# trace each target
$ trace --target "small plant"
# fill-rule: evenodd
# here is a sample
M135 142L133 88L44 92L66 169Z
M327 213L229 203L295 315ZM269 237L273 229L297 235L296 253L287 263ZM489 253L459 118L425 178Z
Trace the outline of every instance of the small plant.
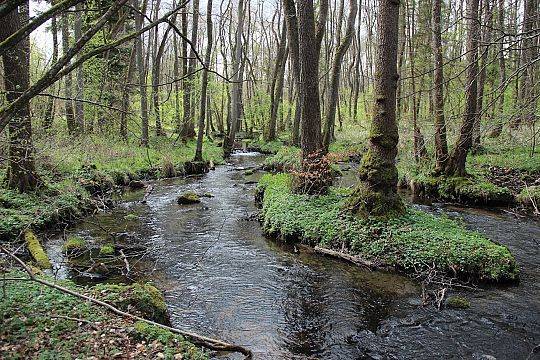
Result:
M293 180L292 185L295 192L300 194L319 195L328 193L328 188L332 185L333 175L333 171L330 162L326 156L323 156L321 152L316 152L308 155L302 162L302 171L292 170Z
M76 236L72 236L74 237L69 237L63 245L63 251L69 253L78 251L83 250L86 246L86 242L83 238Z

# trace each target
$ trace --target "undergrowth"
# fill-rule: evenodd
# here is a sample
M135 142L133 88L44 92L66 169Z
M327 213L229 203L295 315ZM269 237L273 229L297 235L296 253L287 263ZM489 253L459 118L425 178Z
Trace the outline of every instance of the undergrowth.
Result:
M315 196L293 194L290 189L292 177L288 174L264 175L258 186L258 191L263 193L262 207L263 225L265 232L279 235L285 239L303 242L312 246L320 246L359 255L394 267L409 274L416 274L432 267L462 278L472 278L482 281L496 281L517 280L518 270L514 257L506 247L494 243L477 232L467 230L463 225L456 221L442 216L435 216L413 208L409 207L404 215L390 220L370 219L362 219L343 212L343 206L350 192L347 188L331 188L327 195Z

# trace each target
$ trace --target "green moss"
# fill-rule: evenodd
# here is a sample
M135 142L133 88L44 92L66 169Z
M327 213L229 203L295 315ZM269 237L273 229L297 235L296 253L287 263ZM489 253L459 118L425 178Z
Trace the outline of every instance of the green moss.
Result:
M447 307L457 309L466 309L470 307L470 303L469 300L463 297L459 296L452 296L447 299L446 304Z
M63 248L62 246L64 252L70 252L84 249L86 246L86 242L83 238L76 236L72 236L74 237L69 237L63 245Z
M51 263L47 255L35 234L31 231L27 229L24 234L25 241L28 249L37 266L41 269L48 269L52 268Z
M284 146L279 149L276 154L265 159L263 166L268 170L283 171L289 171L293 169L299 169L301 166L301 149L294 147L290 147Z
M513 197L509 189L495 185L488 181L477 177L439 177L437 183L438 193L440 197L459 201L477 204L503 204L512 202Z
M185 204L191 204L200 203L200 198L196 193L189 191L188 191L179 196L177 199L178 204L184 205Z
M138 216L135 214L128 214L124 216L124 219L127 221L133 221L138 219Z
M104 256L113 255L115 252L114 246L111 244L105 244L100 247L99 254Z
M349 199L352 190L332 187L327 195L319 196L311 196L292 194L290 190L291 176L286 174L263 175L258 187L259 193L265 194L262 203L263 227L267 233L280 235L285 239L298 240L313 246L317 245L361 255L366 258L387 264L407 273L416 273L434 265L439 270L463 277L470 276L479 280L490 281L514 280L518 278L518 270L514 257L506 247L494 243L479 233L467 230L456 221L443 217L439 217L411 208L406 208L403 215L389 219L371 218L359 218L341 211Z

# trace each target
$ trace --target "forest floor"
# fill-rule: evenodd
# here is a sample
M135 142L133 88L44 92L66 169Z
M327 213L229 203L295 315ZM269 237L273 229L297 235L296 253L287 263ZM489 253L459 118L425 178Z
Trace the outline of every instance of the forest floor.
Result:
M209 358L207 354L180 336L169 331L142 321L136 321L113 314L102 307L84 301L71 295L29 280L25 273L14 270L5 270L0 262L0 278L2 282L2 300L0 304L0 318L2 322L0 329L0 353L3 359L27 359L31 358L48 359L72 358L73 354L77 354L77 358L94 359L102 358L135 359L187 359L200 360ZM133 305L140 306L148 296L141 285L137 288L124 286L122 292L105 285L92 288L82 288L66 280L58 283L72 290L88 295L100 297L112 303L122 304L133 312ZM135 301L126 302L127 291L133 294L141 293Z

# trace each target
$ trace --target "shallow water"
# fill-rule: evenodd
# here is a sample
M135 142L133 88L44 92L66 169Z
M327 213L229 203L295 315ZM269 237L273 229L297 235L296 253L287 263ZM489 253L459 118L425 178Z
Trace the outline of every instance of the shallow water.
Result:
M424 207L427 211L444 212L463 219L468 226L486 234L489 238L509 246L516 256L521 269L521 284L510 287L494 287L460 293L471 300L471 309L437 311L433 306L420 307L420 287L410 279L394 274L366 271L355 266L307 252L265 238L252 215L256 213L253 198L254 183L261 173L245 176L243 170L260 164L262 157L253 153L233 155L228 166L221 166L200 178L176 179L156 182L146 204L139 202L145 192L129 193L113 211L97 215L69 231L92 240L107 237L109 232L115 232L131 243L147 244L152 250L138 264L165 292L174 325L186 329L246 346L254 351L255 359L377 359L474 358L523 359L539 357L531 350L540 343L540 227L538 223L488 212L432 206ZM200 205L178 206L175 197L188 190L198 193L212 193L215 197L203 198ZM56 261L61 261L60 239L49 241L48 250ZM89 280L63 266L58 273L84 283ZM125 220L126 214L135 214L138 218Z

